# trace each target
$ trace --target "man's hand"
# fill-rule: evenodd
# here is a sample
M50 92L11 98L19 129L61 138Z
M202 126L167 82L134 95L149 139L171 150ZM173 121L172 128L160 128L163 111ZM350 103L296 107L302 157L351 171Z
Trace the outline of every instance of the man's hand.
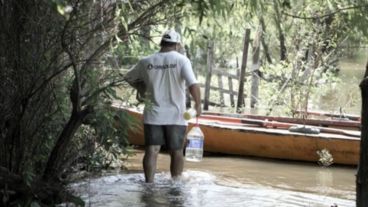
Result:
M144 102L145 94L146 90L146 86L144 82L140 80L137 80L133 82L133 81L126 80L129 84L131 86L138 91L137 92L136 98L138 101L139 102Z

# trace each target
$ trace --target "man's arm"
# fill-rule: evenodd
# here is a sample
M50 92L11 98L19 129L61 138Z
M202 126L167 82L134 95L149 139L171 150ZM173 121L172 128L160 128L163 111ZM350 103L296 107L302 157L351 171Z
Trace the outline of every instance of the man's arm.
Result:
M197 113L197 117L201 115L201 99L200 88L198 84L191 84L193 85L189 86L189 91L194 100L195 104L195 106L194 107Z
M137 95L136 97L139 102L143 102L145 95L146 87L144 82L141 77L140 64L140 60L132 69L128 71L124 78L125 81L129 83L129 85L136 89L137 89Z

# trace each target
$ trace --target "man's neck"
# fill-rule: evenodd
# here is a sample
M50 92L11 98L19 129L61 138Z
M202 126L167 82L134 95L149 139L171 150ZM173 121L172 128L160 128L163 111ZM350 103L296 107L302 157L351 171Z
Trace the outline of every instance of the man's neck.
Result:
M171 46L173 47L162 47L159 52L165 52L176 51L176 46Z

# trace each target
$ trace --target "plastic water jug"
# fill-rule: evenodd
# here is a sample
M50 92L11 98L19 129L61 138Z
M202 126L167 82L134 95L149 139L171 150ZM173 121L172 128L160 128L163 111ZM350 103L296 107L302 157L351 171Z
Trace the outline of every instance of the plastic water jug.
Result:
M197 124L188 132L187 137L187 145L185 151L185 157L187 161L199 162L201 161L203 157L203 153L204 137L203 133L200 128L198 124Z

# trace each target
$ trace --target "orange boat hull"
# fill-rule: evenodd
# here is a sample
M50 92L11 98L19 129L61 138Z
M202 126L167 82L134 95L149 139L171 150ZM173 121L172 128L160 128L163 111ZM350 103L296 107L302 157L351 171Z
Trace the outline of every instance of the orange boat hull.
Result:
M281 159L318 162L319 158L317 151L327 149L333 157L333 162L338 164L351 165L357 165L359 160L360 138L338 134L322 133L316 135L292 132L284 129L278 129L249 126L232 125L227 122L222 125L221 122L200 122L200 127L204 134L205 138L204 150L208 152L216 152L229 154ZM130 130L128 139L131 144L136 145L144 145L143 124L143 120L138 125L138 129ZM137 119L142 120L142 114L130 110L126 110ZM191 128L193 124L191 122L188 128Z
M334 163L352 165L357 165L359 158L359 152L360 140L357 138L349 138L343 135L337 135L334 137L326 134L326 136L316 135L307 135L299 133L291 133L286 130L262 129L253 130L247 127L230 129L219 126L200 125L205 137L205 151L216 152L239 155L245 155L270 158L307 161L319 161L318 150L327 149L332 155Z

